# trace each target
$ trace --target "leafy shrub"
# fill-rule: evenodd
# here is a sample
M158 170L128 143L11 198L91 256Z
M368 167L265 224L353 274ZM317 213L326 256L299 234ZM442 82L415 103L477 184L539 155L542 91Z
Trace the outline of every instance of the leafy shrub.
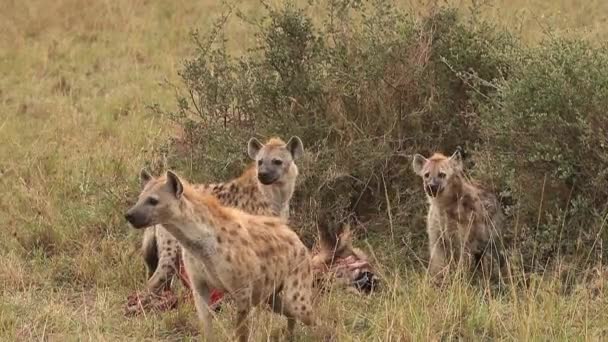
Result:
M510 219L507 237L542 258L550 257L557 244L570 253L578 235L588 248L598 230L579 230L602 217L606 198L605 169L605 125L608 120L601 115L606 105L606 53L579 42L551 42L536 48L524 48L513 36L475 18L465 22L454 9L441 8L424 18L417 19L395 8L389 0L365 1L329 1L318 24L290 2L278 8L267 7L267 16L254 21L258 45L240 57L228 54L222 32L226 17L222 17L209 35L193 34L198 54L185 61L181 75L185 86L175 110L167 112L156 106L155 111L168 113L182 129L182 136L167 146L168 162L188 171L188 176L196 181L209 182L235 176L243 167L244 144L250 136L301 136L305 144L306 158L300 163L301 175L293 205L295 224L308 242L315 234L314 222L319 214L330 213L337 219L353 218L385 242L388 234L395 243L424 256L426 202L418 179L410 169L410 155L440 150L450 154L459 144L472 152L472 173L504 194L509 193L516 206L507 208ZM544 174L548 179L543 202L534 187L544 183ZM568 224L568 230L558 231L560 225ZM539 203L543 205L542 215L537 215ZM560 233L569 235L559 240Z
M572 254L578 250L587 256L591 247L601 247L600 233L608 199L607 169L608 153L608 118L606 114L608 103L608 50L604 48L595 48L584 42L549 39L539 46L524 51L509 77L494 83L497 90L480 108L480 120L489 158L485 161L505 188L511 188L519 202L518 214L522 225L517 241L526 250L534 251L541 260L561 254Z

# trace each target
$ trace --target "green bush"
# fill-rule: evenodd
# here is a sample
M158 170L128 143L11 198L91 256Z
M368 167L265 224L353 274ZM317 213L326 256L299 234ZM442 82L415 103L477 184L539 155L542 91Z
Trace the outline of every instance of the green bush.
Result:
M511 189L518 200L517 214L521 225L515 241L526 250L533 251L540 260L559 255L570 255L582 251L586 257L594 246L599 249L608 235L601 233L608 197L607 167L608 155L608 119L606 111L608 107L608 49L596 48L582 41L568 41L551 39L534 48L524 50L508 77L494 83L497 90L479 106L481 131L485 141L484 148L488 157L484 162L504 188Z
M184 136L169 143L165 151L170 165L183 169L193 181L209 182L233 177L244 167L244 144L250 136L302 136L307 154L301 165L301 178L294 200L295 224L308 242L315 234L316 217L328 211L337 219L350 217L369 229L366 233L385 242L388 234L396 244L418 256L426 254L425 212L427 204L418 179L410 169L411 155L439 150L450 154L459 144L472 154L471 172L503 194L512 197L512 205L506 208L510 220L506 229L511 246L524 246L524 258L547 259L559 247L566 254L590 248L598 232L594 224L603 218L606 199L605 167L606 123L602 110L606 107L606 52L579 42L551 42L532 49L521 45L513 36L473 17L466 22L454 9L441 8L421 20L399 10L387 0L366 1L329 1L318 24L290 2L279 8L267 8L267 16L254 21L258 45L239 58L228 53L222 31L226 18L221 18L209 35L192 34L198 53L186 61L180 74L185 86L175 110L167 111L155 106L156 111L169 114L182 129ZM537 186L547 183L542 203Z

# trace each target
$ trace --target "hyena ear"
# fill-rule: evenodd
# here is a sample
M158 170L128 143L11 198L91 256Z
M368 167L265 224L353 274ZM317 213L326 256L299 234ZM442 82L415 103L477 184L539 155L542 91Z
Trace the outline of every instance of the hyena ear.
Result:
M461 148L458 148L452 155L449 159L452 164L457 168L461 170L463 169L463 159L462 152Z
M146 186L147 183L153 179L153 176L144 168L142 168L140 172L140 185L142 189Z
M183 193L183 185L181 181L177 175L173 172L171 171L167 171L167 183L170 189L174 195L177 199L180 199Z
M427 159L423 156L419 154L415 154L413 158L412 166L414 171L417 175L420 175L424 166L427 161Z
M248 154L251 159L255 160L259 151L263 148L263 144L257 139L254 137L249 140L248 145Z
M291 154L293 159L295 160L301 157L303 153L303 144L300 138L296 136L292 136L289 140L286 145L288 150Z

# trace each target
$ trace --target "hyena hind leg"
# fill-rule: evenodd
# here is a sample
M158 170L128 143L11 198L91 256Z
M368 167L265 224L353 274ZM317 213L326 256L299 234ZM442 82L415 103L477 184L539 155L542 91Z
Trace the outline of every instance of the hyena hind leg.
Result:
M484 249L474 254L474 272L481 277L481 278L487 286L502 285L506 284L508 277L506 260L502 249L497 248L496 243L488 242Z
M287 333L290 339L292 339L296 320L308 326L316 326L318 323L315 318L312 295L312 275L311 278L305 277L300 278L296 277L286 280L280 295L276 296L273 308L275 312L284 314L288 319Z
M293 333L295 326L296 318L292 315L290 310L286 309L284 302L280 293L276 293L268 299L268 303L274 312L280 315L286 316L287 320L287 340L293 340Z

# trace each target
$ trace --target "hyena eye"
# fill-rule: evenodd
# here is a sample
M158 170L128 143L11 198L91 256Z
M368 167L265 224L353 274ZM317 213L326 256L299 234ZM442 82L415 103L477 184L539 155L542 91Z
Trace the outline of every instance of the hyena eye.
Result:
M426 172L424 175L425 178L429 178L430 174L429 172Z
M257 164L260 166L264 163L263 162L262 160L258 160Z
M147 202L149 205L156 206L159 202L159 200L153 197L149 197L147 200Z
M447 175L443 172L441 172L438 174L439 178L445 178L446 176Z
M283 161L278 159L274 159L273 158L272 163L275 165L279 166L283 164Z

